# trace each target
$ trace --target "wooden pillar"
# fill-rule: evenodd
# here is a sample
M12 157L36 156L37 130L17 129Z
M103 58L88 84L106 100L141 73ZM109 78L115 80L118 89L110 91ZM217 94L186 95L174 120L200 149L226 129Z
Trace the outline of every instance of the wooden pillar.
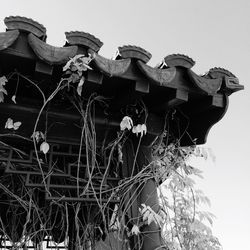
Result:
M150 225L145 226L142 233L143 235L143 239L142 250L156 250L164 249L166 248L162 245L161 232L161 227L154 222L151 222ZM153 178L151 178L146 181L144 186L142 187L139 198L139 203L142 204L146 204L144 205L149 206L157 213L158 213L160 208L159 203L157 192L157 187L155 182ZM151 147L149 147L141 145L139 148L137 159L137 163L139 167L139 169L141 169L146 166L152 162L152 152Z

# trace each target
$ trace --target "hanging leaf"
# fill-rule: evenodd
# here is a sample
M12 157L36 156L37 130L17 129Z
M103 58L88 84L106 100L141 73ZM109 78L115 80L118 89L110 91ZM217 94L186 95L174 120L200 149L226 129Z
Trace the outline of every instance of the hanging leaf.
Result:
M5 83L8 82L7 78L5 76L1 76L3 77L0 77L0 103L4 102L4 94L7 95L7 92L5 88L3 87L7 84Z
M118 147L118 162L123 164L123 155L122 150L122 146L119 142Z
M16 121L13 125L13 129L16 130L20 128L18 127L20 127L22 123L19 121L17 123Z
M76 73L72 73L70 77L70 80L73 82L71 83L75 83L79 81L79 75Z
M45 135L40 131L36 131L32 134L31 138L34 138L35 139L37 143L41 140L45 140Z
M77 92L80 97L82 92L82 87L84 83L84 79L85 81L84 77L81 77L81 78L77 87Z
M124 131L126 129L131 130L131 129L133 126L133 122L131 118L129 116L125 116L124 118L123 116L122 122L121 120L120 127L121 131Z
M41 150L44 154L48 154L46 153L48 152L50 147L48 143L46 141L44 142L40 145L40 152Z
M16 95L13 95L11 99L16 105Z
M133 126L132 131L133 134L134 132L136 135L137 137L139 133L141 137L144 135L146 135L147 129L145 124L138 124L137 126Z
M85 55L79 54L81 55L77 55L69 60L63 68L63 71L71 70L72 71L86 71L88 69L93 69L88 65L92 59L91 55L90 54L87 58Z
M12 129L13 127L13 120L10 118L8 118L5 124L5 128L8 129Z
M18 130L22 123L19 121L14 123L13 120L14 119L8 118L5 124L5 128L7 129L11 129Z
M140 232L139 227L137 225L133 225L132 229L131 230L131 234L134 235L138 235Z

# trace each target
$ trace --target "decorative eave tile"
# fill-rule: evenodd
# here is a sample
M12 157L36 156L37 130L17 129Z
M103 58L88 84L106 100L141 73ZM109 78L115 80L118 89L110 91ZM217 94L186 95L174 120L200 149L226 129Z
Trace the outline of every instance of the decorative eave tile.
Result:
M190 69L191 68L195 65L195 61L191 58L185 55L181 54L173 54L166 56L164 59L165 63L170 67L174 67L178 66Z
M22 30L33 34L40 38L42 37L46 38L46 28L41 24L29 18L18 16L9 16L4 19L4 22L8 30Z
M208 73L208 76L215 79L216 78L222 79L224 80L223 91L227 93L229 95L233 93L244 89L244 86L239 84L239 80L234 74L227 70L223 68L216 67L211 69L210 69Z
M137 46L126 45L118 48L119 54L123 59L126 58L131 58L140 60L146 63L150 60L152 56L149 52L142 48Z
M83 46L88 48L94 51L94 52L98 52L102 46L103 44L100 40L93 35L92 34L78 31L72 31L70 32L65 32L65 35L67 40L70 45L74 45Z

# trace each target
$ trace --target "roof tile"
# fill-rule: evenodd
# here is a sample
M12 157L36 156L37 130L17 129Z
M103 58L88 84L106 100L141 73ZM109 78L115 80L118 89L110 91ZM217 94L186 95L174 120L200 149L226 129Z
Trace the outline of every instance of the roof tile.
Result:
M77 31L72 31L70 32L65 32L66 37L70 45L74 45L83 46L93 50L94 52L98 52L104 43L100 41L100 40L93 35L89 33Z
M18 16L9 16L4 19L4 22L7 27L8 30L21 30L26 31L32 33L38 37L40 37L38 38L44 37L44 41L46 37L46 28L41 24L29 18Z
M191 58L185 55L181 54L173 54L166 56L164 59L165 63L170 67L174 67L178 66L186 68L191 68L195 65L195 61Z
M125 45L118 48L121 58L132 58L140 60L146 63L150 60L152 56L151 53L150 53L144 49L140 47L136 46L129 45Z

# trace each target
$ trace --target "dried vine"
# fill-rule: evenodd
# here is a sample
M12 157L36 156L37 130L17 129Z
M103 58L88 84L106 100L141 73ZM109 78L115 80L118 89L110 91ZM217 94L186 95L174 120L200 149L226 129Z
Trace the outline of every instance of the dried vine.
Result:
M195 152L193 148L181 148L177 140L173 140L166 125L165 138L154 147L154 161L135 172L137 154L142 138L147 132L146 122L147 118L147 111L144 104L140 101L140 108L135 113L144 117L143 123L136 122L136 118L130 116L130 112L125 111L125 115L120 124L120 129L113 141L108 144L97 145L94 116L95 116L95 105L109 106L108 101L104 98L95 94L90 95L87 100L81 97L85 80L85 72L92 69L89 65L93 59L89 56L78 55L70 60L63 69L65 75L48 96L34 81L18 72L14 72L7 77L0 77L0 102L4 102L4 97L7 93L5 86L10 79L17 79L16 89L11 99L17 106L18 89L23 79L39 92L42 103L32 130L30 132L31 138L26 138L18 134L19 127L23 126L22 121L13 121L11 117L6 121L5 127L8 133L0 135L0 138L13 137L17 140L24 140L33 145L34 155L32 159L35 163L29 171L38 171L37 180L41 177L39 185L31 187L26 186L27 179L21 174L10 173L6 174L2 173L0 181L1 200L6 201L1 203L0 227L3 246L8 241L13 249L24 248L33 242L34 249L42 249L42 243L46 238L53 239L56 250L61 247L68 248L73 246L77 249L93 249L100 239L108 241L108 237L112 231L121 245L125 244L127 249L138 248L142 245L143 227L153 223L165 228L165 239L169 249L174 249L179 244L181 250L188 246L194 247L193 242L189 236L188 241L182 238L185 225L197 223L196 198L192 184L187 182L187 175L200 173L197 170L185 164L187 158ZM62 93L77 111L82 120L78 126L80 130L80 137L79 144L74 147L76 172L65 179L59 180L57 184L66 186L73 182L76 188L76 193L68 190L58 191L51 191L48 180L55 174L61 177L64 172L55 161L52 168L48 168L50 153L56 146L50 143L47 137L48 128L46 120L45 131L40 131L38 127L42 116L47 113L51 102ZM128 214L134 201L137 200L141 187L153 178L159 186L166 181L170 181L171 190L174 198L174 206L170 206L166 197L160 192L162 211L156 213L151 207L141 204L136 218L129 218ZM123 166L123 146L132 134L139 136L138 144L134 151L135 155L130 176L124 178L114 185L110 185L107 181L110 175L118 176ZM192 194L192 219L187 218L188 222L183 226L176 220L179 208L177 202L179 191L183 192L187 186ZM26 151L1 141L3 148L0 152L0 157L5 159L10 149L20 160L29 158ZM84 197L91 197L93 205L86 206L83 201ZM72 202L63 199L74 194L77 199ZM0 161L0 170L7 168L6 161ZM132 246L129 242L134 239L137 245ZM207 220L211 219L211 215L203 215ZM171 221L170 209L175 215ZM56 195L57 199L46 199ZM101 176L101 180L97 181L96 176ZM191 233L186 228L184 233ZM175 143L169 144L170 139ZM83 171L87 175L83 178ZM104 164L104 171L101 164ZM167 116L166 120L171 118ZM174 243L177 239L178 243Z

